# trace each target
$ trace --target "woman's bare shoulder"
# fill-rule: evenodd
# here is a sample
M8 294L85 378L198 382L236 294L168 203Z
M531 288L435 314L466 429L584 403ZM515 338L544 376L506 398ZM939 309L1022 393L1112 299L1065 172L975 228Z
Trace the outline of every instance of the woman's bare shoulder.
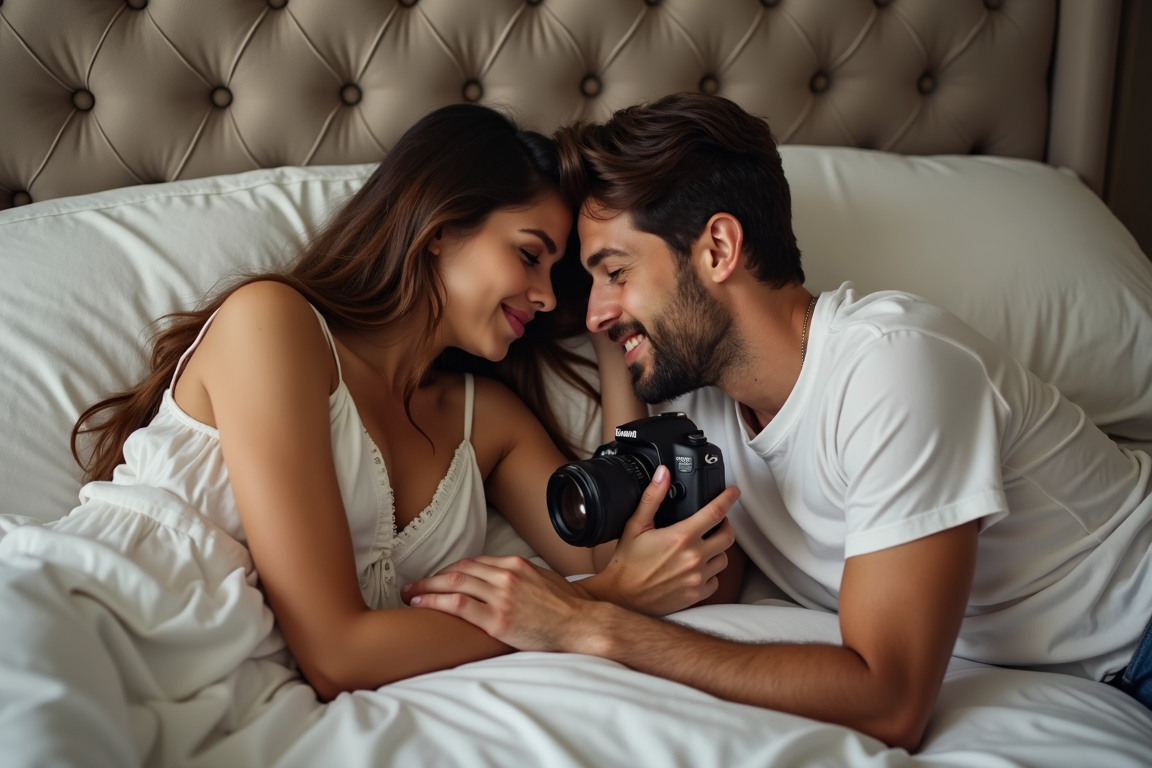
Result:
M281 350L285 353L277 356L286 364L315 366L328 364L334 369L332 353L315 311L303 295L290 286L276 281L266 280L247 284L234 291L223 303L205 338L204 346L208 356L234 364L238 358L266 357L268 353Z
M289 285L273 280L262 280L245 284L238 288L229 295L220 308L217 321L230 319L237 320L296 320L307 317L314 325L316 321L315 315L307 299L298 291Z
M475 375L475 392L477 413L487 412L500 418L505 418L523 413L531 415L527 407L514 391L501 382L485 376Z
M493 442L501 454L527 436L543 430L536 416L513 390L497 380L477 375L475 379L475 403L473 436L485 442Z

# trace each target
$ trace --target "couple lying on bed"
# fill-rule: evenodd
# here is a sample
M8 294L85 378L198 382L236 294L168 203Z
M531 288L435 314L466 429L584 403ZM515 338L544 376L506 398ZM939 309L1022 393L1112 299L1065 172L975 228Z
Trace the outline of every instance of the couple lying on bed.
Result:
M1152 611L1152 461L1112 444L1077 408L955 317L913 296L891 292L861 296L849 284L815 298L806 291L780 158L766 124L719 97L680 95L617 113L607 124L561 128L555 141L521 130L490 109L463 105L438 110L411 127L368 181L284 273L251 277L195 312L178 315L157 340L150 374L137 388L92 407L77 426L96 437L80 506L55 526L118 546L122 517L195 513L202 527L246 545L276 623L306 679L326 698L518 649L593 653L730 699L844 724L909 750L918 745L952 654L989 663L1052 669L1116 683L1149 703L1149 648L1136 649ZM546 479L572 452L545 394L544 365L579 385L578 361L557 342L585 325L595 339L606 428L646 414L638 400L657 404L693 391L690 416L725 450L730 476L760 479L726 491L692 517L668 528L653 527L653 512L670 487L669 471L658 470L619 542L591 550L567 546L553 530L544 506ZM733 601L747 558L770 572L799 604L839 613L844 645L745 645L702 634L654 618L708 600ZM486 500L492 502L556 572L517 558L483 557ZM571 584L560 575L596 574Z

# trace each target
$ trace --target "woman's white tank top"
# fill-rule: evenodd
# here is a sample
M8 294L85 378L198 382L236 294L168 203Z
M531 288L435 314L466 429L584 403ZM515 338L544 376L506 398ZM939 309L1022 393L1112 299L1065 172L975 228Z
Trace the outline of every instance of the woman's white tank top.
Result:
M432 574L448 564L481 553L486 531L486 504L483 481L470 440L474 400L474 382L471 374L465 374L464 436L428 507L401 530L396 529L392 490L383 457L365 429L343 378L332 335L323 317L313 308L335 357L340 382L329 398L333 455L341 496L351 532L360 586L367 605L375 609L401 607L399 586ZM181 358L155 418L148 425L135 431L124 444L124 463L116 468L112 482L119 487L142 486L172 495L174 507L191 508L242 544L247 544L221 451L217 430L190 417L174 401L172 393L179 374L216 315L212 316ZM88 486L80 492L82 500L89 496Z

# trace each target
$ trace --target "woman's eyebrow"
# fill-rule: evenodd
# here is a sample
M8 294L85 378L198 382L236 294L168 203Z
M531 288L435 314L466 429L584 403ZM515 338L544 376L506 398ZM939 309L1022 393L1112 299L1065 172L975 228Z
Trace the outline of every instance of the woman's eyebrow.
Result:
M554 255L557 250L555 243L547 233L541 230L525 228L520 230L522 232L534 235L541 239L550 255Z

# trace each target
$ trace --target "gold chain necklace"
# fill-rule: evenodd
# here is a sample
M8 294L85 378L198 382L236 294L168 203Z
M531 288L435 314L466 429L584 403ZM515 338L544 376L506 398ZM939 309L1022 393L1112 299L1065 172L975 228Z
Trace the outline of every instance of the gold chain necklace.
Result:
M810 300L808 304L804 320L802 332L801 347L801 366L803 366L806 354L807 338L809 324L817 299L814 295Z

